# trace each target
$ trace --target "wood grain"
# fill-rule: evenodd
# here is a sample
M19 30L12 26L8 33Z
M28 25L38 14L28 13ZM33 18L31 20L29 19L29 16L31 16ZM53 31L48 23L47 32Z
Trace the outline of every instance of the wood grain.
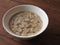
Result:
M60 45L60 0L0 0L0 45ZM12 36L5 31L2 25L2 18L5 12L9 9L17 5L21 5L22 4L30 4L35 5L39 7L40 7L45 10L48 15L49 19L49 25L45 32L33 39L25 41L23 41L18 38Z

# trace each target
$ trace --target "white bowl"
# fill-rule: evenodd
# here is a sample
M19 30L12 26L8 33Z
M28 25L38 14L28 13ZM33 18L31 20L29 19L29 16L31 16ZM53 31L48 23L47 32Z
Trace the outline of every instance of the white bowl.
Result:
M16 6L8 10L4 15L2 21L3 26L6 31L10 34L16 37L20 38L24 38L25 39L34 37L40 34L44 31L45 31L48 25L49 19L48 21L48 17L44 10L43 10L39 7L32 5L20 5ZM40 16L42 21L43 21L43 25L39 32L35 33L37 34L26 36L20 36L15 34L9 29L9 25L8 25L10 18L16 13L21 11L30 11L35 13L39 15Z

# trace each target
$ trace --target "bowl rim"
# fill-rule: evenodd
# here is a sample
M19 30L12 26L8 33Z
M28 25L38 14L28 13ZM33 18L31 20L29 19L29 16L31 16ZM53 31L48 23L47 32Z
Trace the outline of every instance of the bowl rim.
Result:
M4 28L10 35L20 38L29 38L34 37L44 32L46 29L48 25L49 21L48 17L45 11L39 7L34 5L26 4L21 4L23 5L18 5L11 8L6 11L3 16L2 20L2 24ZM25 36L20 36L13 33L7 30L7 28L5 26L4 21L5 17L9 11L10 11L15 8L20 7L21 6L32 6L36 7L40 9L46 14L48 21L47 25L44 30L40 33L37 33L33 35Z

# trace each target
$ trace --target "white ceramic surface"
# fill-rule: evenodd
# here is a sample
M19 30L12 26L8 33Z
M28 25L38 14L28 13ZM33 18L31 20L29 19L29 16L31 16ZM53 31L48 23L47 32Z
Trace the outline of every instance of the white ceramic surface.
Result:
M25 38L23 39L27 38L31 38L36 36L40 34L44 31L45 31L48 25L49 19L48 21L48 17L44 10L43 10L39 7L32 5L20 5L16 6L8 10L4 15L2 21L3 26L6 31L10 34L16 37L21 38ZM30 11L35 13L39 15L41 18L43 22L43 25L39 32L36 33L36 34L28 36L19 36L11 32L10 28L9 30L9 25L8 25L10 18L16 13L21 11Z

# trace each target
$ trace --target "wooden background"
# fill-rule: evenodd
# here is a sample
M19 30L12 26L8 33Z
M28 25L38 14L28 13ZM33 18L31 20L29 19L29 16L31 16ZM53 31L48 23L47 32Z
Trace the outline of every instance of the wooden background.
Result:
M0 0L0 45L60 45L60 0ZM12 7L17 5L21 5L22 4L32 4L40 7L46 11L48 15L49 19L49 25L45 32L42 34L33 39L29 40L23 41L17 38L12 36L6 32L3 28L2 23L2 18L5 12Z

